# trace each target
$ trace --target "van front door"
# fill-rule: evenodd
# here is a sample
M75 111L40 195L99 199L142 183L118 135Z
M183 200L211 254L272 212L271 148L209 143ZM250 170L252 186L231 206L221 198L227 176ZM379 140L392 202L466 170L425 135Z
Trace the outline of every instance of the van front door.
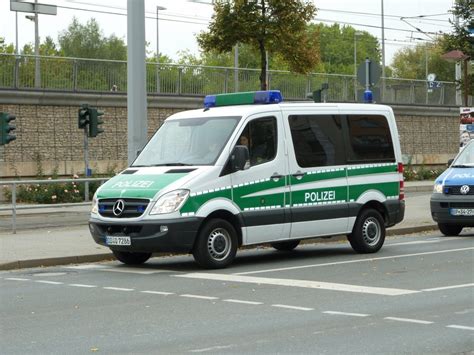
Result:
M347 182L347 173L344 142L340 115L330 114L310 114L299 112L289 113L285 122L291 135L291 145L294 149L289 149L290 183L291 197L291 227L290 238L296 239L317 236L330 235L347 232L349 209L347 198L348 191Z
M244 170L231 174L234 203L240 208L244 222L243 233L243 244L253 244L289 238L290 225L289 218L285 211L288 167L285 152L283 148L284 140L282 127L281 114L277 113L250 117L243 126L235 145L246 145L249 150L249 159Z

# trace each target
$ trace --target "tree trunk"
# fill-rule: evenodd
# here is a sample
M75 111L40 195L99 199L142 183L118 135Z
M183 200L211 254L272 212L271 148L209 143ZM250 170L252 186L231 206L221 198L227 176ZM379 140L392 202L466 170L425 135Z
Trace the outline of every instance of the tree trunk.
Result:
M266 73L266 53L265 49L264 42L265 41L261 40L259 42L259 49L261 57L261 71L259 79L260 79L260 89L263 90L267 90Z

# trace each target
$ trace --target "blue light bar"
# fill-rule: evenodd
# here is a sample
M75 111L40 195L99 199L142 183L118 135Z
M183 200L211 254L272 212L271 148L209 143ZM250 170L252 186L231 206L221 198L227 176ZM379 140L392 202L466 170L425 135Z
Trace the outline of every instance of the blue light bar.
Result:
M237 93L226 94L212 95L207 95L204 100L204 107L208 108L213 107L218 107L236 105L261 104L269 104L282 102L283 98L279 90L270 90L268 91L245 92Z

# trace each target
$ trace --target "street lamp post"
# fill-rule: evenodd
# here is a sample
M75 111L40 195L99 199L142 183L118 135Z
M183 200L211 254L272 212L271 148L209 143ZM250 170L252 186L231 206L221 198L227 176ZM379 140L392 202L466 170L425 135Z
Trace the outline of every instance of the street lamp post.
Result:
M357 36L360 36L364 33L357 31L355 31L354 34L354 99L357 103Z
M160 69L159 60L160 56L159 51L159 10L166 10L166 8L162 6L157 6L156 9L156 55L157 59L156 70L156 92L159 93L160 91L160 78L159 73Z

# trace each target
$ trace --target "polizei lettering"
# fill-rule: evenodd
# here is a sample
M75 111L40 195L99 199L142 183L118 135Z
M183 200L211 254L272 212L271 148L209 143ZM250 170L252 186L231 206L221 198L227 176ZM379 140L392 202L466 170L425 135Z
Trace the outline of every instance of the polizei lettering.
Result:
M305 202L313 202L330 201L335 200L335 192L334 190L331 190L327 191L309 192L305 192L304 199Z
M114 184L111 188L146 188L150 187L153 183L153 181L143 181L137 180L139 181L120 181Z

